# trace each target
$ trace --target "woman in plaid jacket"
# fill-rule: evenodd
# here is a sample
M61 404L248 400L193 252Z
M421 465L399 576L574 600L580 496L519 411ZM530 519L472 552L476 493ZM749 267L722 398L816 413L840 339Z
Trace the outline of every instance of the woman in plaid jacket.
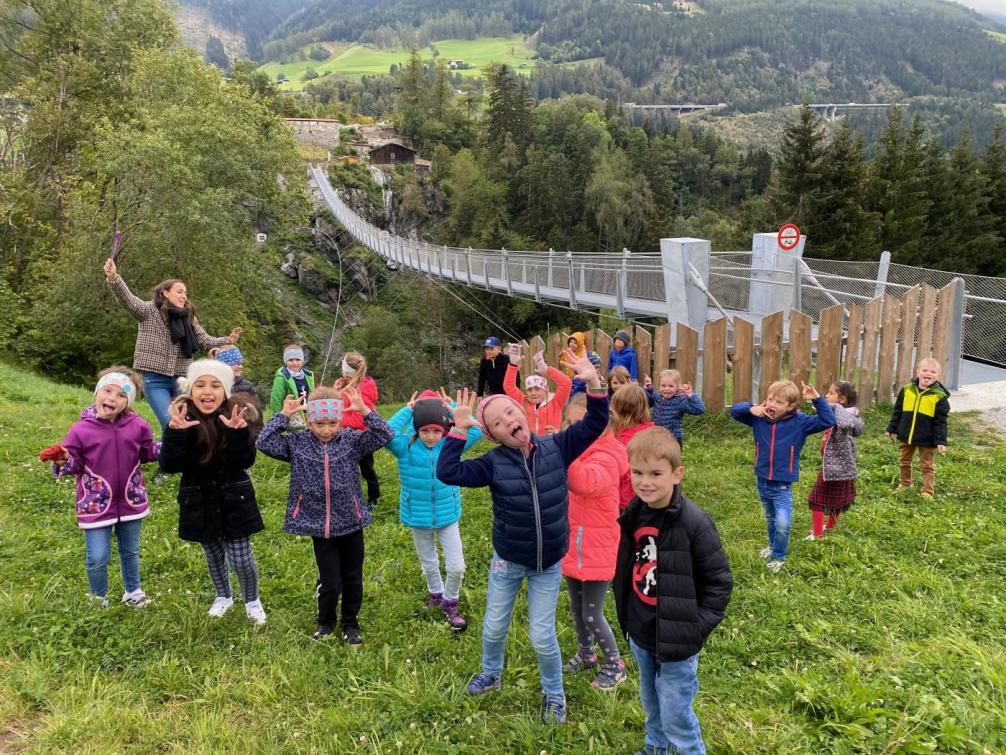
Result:
M176 394L176 377L185 375L195 351L232 344L239 339L241 328L234 328L228 337L212 337L203 330L195 316L183 281L175 279L165 280L153 289L151 301L144 301L133 294L118 273L114 260L110 258L104 264L104 271L108 285L116 299L139 324L134 350L133 368L142 374L145 396L164 430L169 422L169 404Z

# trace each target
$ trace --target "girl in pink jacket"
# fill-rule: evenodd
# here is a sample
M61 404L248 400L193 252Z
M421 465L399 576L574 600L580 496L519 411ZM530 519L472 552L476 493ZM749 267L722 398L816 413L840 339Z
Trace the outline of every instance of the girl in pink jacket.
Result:
M579 644L578 652L566 663L566 671L572 673L600 667L592 685L596 689L610 689L626 679L625 665L620 656L614 634L603 614L604 600L615 571L620 532L618 521L620 497L619 482L630 471L625 447L607 430L568 469L570 544L561 569L566 578L571 610ZM564 411L563 428L582 419L586 412L585 394L575 394ZM594 647L595 639L604 658L600 661Z

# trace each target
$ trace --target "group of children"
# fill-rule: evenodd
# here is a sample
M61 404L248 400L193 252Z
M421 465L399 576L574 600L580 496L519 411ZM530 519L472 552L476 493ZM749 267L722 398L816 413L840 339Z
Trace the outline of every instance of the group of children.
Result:
M216 595L209 615L222 617L233 604L228 568L235 570L249 619L260 624L266 621L250 537L264 527L249 473L257 450L292 465L283 531L311 537L318 569L316 639L332 634L338 623L347 644L362 643L359 616L363 595L364 532L380 494L372 454L384 446L397 459L400 481L399 518L411 531L426 585L425 607L441 611L456 632L467 628L458 603L465 566L460 529L461 487L489 487L492 501L492 553L482 631L482 669L467 685L472 695L501 688L506 640L516 597L526 581L530 641L539 659L543 721L566 721L563 673L593 672L593 687L608 690L628 678L617 640L602 611L609 586L614 590L618 623L637 664L648 752L705 752L694 711L699 650L723 616L733 588L730 567L711 517L682 494L682 416L704 412L702 401L673 369L640 386L631 372L623 385L615 364L604 387L597 358L572 336L556 370L535 354L535 369L518 388L520 347L508 348L501 393L461 390L453 401L443 391L418 393L386 423L374 408L379 393L362 355L348 352L334 387L316 386L301 346L288 345L269 398L274 414L264 428L253 393L237 390L243 359L233 346L190 365L160 444L133 408L141 383L128 368L114 367L101 373L90 405L63 441L40 454L59 476L76 475L78 524L84 533L90 595L107 606L107 570L112 532L117 536L126 603L138 607L148 602L139 580L139 523L150 512L140 464L157 460L164 473L180 473L178 536L202 544ZM800 453L808 436L823 431L821 471L809 497L813 526L807 540L820 539L855 499L855 438L864 430L852 385L837 381L823 397L811 386L778 380L760 404L738 403L730 409L734 418L753 428L755 477L767 524L768 546L760 552L772 573L781 570L788 554L793 484L798 478ZM940 365L923 358L916 378L900 392L887 432L900 440L901 487L911 486L911 459L918 448L923 467L923 496L934 493L934 451L945 452L949 392L938 382ZM564 575L578 648L563 664L554 617ZM461 458L482 436L496 445L480 458ZM503 357L500 342L491 338L491 362ZM815 415L799 411L800 398L813 401ZM630 348L627 333L618 333L618 354ZM446 574L442 577L437 543L444 554ZM358 467L368 485L364 499Z

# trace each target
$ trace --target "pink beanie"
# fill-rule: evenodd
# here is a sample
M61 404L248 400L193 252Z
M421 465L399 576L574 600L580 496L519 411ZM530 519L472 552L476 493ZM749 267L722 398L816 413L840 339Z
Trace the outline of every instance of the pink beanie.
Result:
M477 410L476 417L478 423L486 437L495 440L495 438L485 424L484 417L486 409L490 403L496 400L505 400L511 403L523 412L524 410L518 402L504 394L493 394L483 399L479 405Z

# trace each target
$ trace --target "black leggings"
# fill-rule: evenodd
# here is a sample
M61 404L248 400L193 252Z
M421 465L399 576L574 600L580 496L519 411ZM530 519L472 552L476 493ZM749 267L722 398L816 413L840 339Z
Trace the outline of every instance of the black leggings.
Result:
M374 456L373 453L368 453L361 458L359 467L367 487L367 502L372 504L376 502L380 499L380 483L375 468Z
M342 608L341 623L344 628L359 628L358 616L362 602L363 589L364 535L362 529L334 538L312 537L313 545L320 579L317 590L318 612L318 624L335 624L337 607L341 592L342 598Z

